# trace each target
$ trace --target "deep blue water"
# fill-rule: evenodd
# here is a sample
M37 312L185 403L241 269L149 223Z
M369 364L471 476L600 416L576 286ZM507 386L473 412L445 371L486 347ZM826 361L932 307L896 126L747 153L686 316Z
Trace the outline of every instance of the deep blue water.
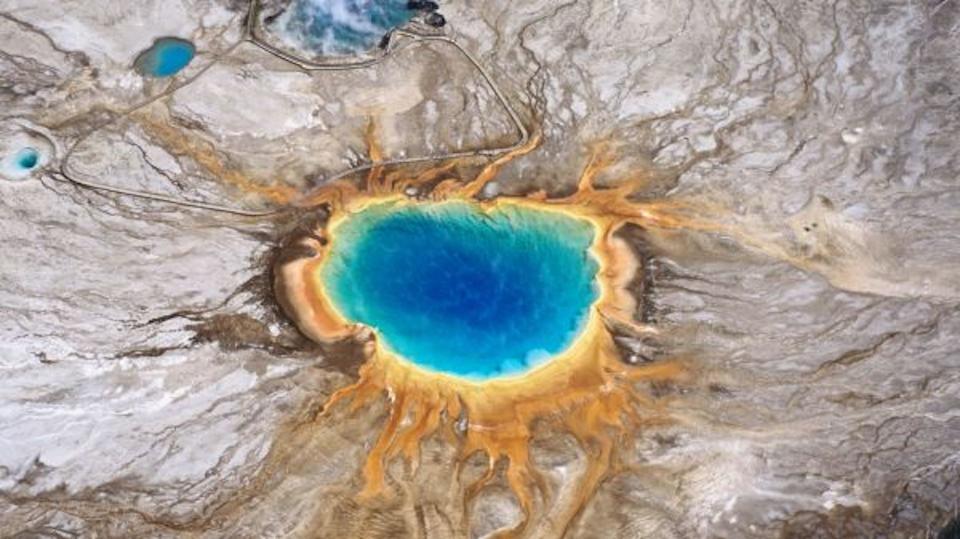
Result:
M407 9L407 0L297 0L280 21L285 32L297 42L323 55L341 55L354 54L372 49L390 29L408 22L416 13Z
M143 74L160 78L173 76L187 66L192 60L196 52L194 45L190 42L179 38L171 37L165 37L159 39L138 57L135 63L136 68Z
M428 369L475 379L484 379L520 372L565 349L580 330L598 293L595 283L597 263L588 252L594 231L589 223L551 212L506 205L485 214L478 206L462 202L449 202L424 205L378 205L365 209L339 225L321 276L333 303L349 319L375 327L389 349Z

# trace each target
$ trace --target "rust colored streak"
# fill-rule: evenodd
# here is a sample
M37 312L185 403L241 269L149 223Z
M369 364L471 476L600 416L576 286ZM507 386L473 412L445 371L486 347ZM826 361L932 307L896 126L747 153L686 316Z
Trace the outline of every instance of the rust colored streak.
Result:
M595 143L591 150L590 156L578 182L576 196L583 198L594 192L594 183L598 175L610 166L614 161L614 155L606 141Z
M369 157L372 162L377 163L384 161L384 153L379 138L379 125L374 117L370 117L367 124L364 135L364 140L366 144ZM378 165L371 168L368 173L366 183L367 185L366 190L370 193L377 193L382 192L382 187L389 187L379 181L383 173L383 167Z
M225 163L215 149L213 144L188 130L177 129L168 118L158 118L148 113L140 113L136 115L139 123L150 136L160 141L164 147L174 154L186 156L211 175L244 192L259 196L279 204L284 204L293 200L297 193L292 187L281 185L264 185L248 177Z
M503 166L510 162L515 158L529 153L539 146L542 139L542 133L538 130L530 136L527 143L499 157L482 169L475 179L463 185L459 191L459 196L465 198L473 198L482 190L485 185L495 177L499 173Z

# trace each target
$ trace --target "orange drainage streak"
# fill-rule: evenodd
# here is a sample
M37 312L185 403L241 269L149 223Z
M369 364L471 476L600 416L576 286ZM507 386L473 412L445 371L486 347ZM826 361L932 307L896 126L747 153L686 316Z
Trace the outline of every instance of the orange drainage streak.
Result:
M210 142L186 130L177 129L168 121L152 117L148 113L142 112L136 114L139 123L150 136L160 140L165 148L172 153L187 156L213 176L226 182L244 192L261 196L275 203L282 204L288 203L296 197L297 193L292 187L281 185L263 185L249 178L223 162Z
M402 455L415 470L421 441L440 432L460 446L458 470L470 456L480 451L488 456L488 472L464 489L465 507L495 475L497 462L507 461L506 478L524 513L523 521L506 535L518 535L527 529L537 507L535 492L546 496L544 485L529 459L532 424L543 419L574 435L588 455L589 463L573 498L547 526L562 531L577 516L614 467L620 439L645 426L670 422L664 403L647 398L634 388L637 382L671 381L681 383L690 380L689 371L681 360L666 360L646 366L629 366L622 361L607 322L629 326L634 333L656 332L633 321L636 301L626 288L640 267L628 244L614 234L627 222L655 228L698 227L685 218L682 205L664 202L634 203L626 198L644 183L642 178L634 178L617 188L597 190L593 182L615 159L606 145L597 145L581 176L576 194L552 201L540 192L531 197L508 197L478 202L474 198L508 160L531 150L532 144L490 164L472 181L440 180L429 196L432 201L465 200L490 208L499 204L529 205L587 220L596 228L591 251L601 265L598 274L600 295L581 334L569 348L546 363L520 375L477 382L426 370L386 351L375 338L367 341L367 356L356 383L337 391L329 398L320 417L328 419L341 403L349 402L352 412L387 394L390 414L363 467L364 486L360 499L389 495L385 468L391 460ZM417 205L402 194L405 188L441 179L451 167L451 163L411 178L371 171L364 192L345 180L328 185L312 201L330 203L332 215L326 224L290 247L295 250L276 268L275 291L285 310L307 336L319 342L333 342L362 334L363 327L349 322L332 307L320 279L320 270L339 223L368 205L389 200ZM371 122L366 135L371 154L381 151L375 140L376 125ZM465 419L466 429L457 429L458 418Z

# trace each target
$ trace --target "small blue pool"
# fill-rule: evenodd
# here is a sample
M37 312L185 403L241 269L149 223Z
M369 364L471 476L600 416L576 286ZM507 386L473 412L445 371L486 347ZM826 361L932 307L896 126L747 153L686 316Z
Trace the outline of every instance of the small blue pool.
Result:
M16 164L22 171L29 171L33 169L38 165L40 156L39 152L35 148L27 147L18 151L15 157Z
M31 146L24 146L19 149L4 156L0 156L0 178L17 181L25 179L32 175L36 169L45 164L45 158L41 151Z
M334 306L347 318L374 327L388 349L425 368L471 379L480 380L521 373L567 348L583 327L590 307L599 295L595 282L598 265L588 250L593 240L592 224L557 213L507 204L486 212L477 205L465 201L427 204L384 204L372 206L342 222L334 231L331 249L320 276Z
M196 49L190 41L174 37L165 37L156 40L152 46L140 54L135 62L135 67L141 74L153 77L161 78L173 76L182 70L191 62L195 55Z
M278 22L284 33L294 41L322 55L348 55L367 51L375 47L388 31L409 21L417 13L407 7L407 0L296 0Z

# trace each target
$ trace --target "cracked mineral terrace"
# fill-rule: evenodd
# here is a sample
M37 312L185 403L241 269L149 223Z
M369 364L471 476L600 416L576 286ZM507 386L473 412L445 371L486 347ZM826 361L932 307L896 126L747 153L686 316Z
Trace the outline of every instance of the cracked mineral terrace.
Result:
M409 20L368 51L331 58L286 35L289 10L313 3L342 37L368 39L382 28L359 0L133 0L122 2L3 0L0 11L0 298L0 537L321 537L326 538L955 537L960 526L960 65L960 1L856 1L469 1L417 2ZM323 297L304 268L321 259L337 220L378 200L417 205L456 198L485 208L511 202L572 214L595 224L603 293L580 346L516 381L481 385L407 369L379 347L376 331L325 315ZM195 55L164 78L138 72L140 54L166 38L193 45Z

